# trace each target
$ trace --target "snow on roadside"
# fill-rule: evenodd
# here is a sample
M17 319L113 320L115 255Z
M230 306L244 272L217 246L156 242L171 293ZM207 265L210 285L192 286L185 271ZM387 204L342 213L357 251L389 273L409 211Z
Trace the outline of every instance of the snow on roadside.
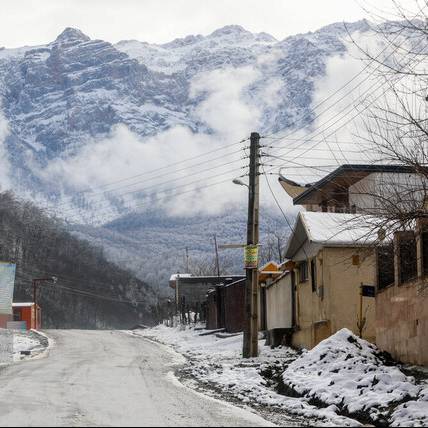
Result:
M428 427L428 386L422 390L417 401L411 401L407 403L402 404L396 408L391 417L391 426L394 427Z
M19 354L22 352L29 352L34 349L40 347L40 342L34 338L35 337L24 333L14 333L13 338L14 339L13 350L14 354Z
M287 368L283 374L283 383L301 395L312 399L316 399L326 405L334 405L350 414L365 413L374 421L387 416L392 405L408 399L416 399L421 390L413 377L406 376L397 366L385 364L383 356L375 346L357 337L349 330L343 329L321 343L310 351L304 353ZM405 413L403 408L401 413L397 410L396 418ZM425 407L422 404L411 403L416 407Z
M308 424L308 419L318 426L361 426L357 421L337 415L335 406L320 409L309 404L308 399L287 397L276 392L272 384L261 374L267 369L275 368L280 375L284 368L298 357L298 352L286 347L272 349L263 345L264 341L260 341L260 356L256 359L243 360L241 356L242 346L242 335L235 335L223 338L219 338L214 335L199 336L204 331L183 327L171 328L161 325L151 329L134 331L132 334L150 338L167 345L171 345L180 353L188 357L189 361L182 372L190 378L195 378L200 384L213 388L221 393L242 403L257 408L261 406L277 410L282 413L284 418L293 416L289 422L301 419L302 423Z
M5 354L2 355L2 363L4 364L14 362L33 357L37 354L41 353L47 349L49 341L47 337L37 332L29 331L15 331L0 329L0 348L2 348L4 353L9 353L9 356Z

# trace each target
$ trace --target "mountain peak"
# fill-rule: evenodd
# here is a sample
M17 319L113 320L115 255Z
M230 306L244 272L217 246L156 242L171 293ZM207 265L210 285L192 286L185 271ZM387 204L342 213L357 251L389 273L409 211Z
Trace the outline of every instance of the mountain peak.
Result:
M219 36L235 34L239 34L250 33L240 25L228 25L226 26L216 30L212 33L209 35L214 37Z
M73 41L88 41L91 39L81 31L80 30L75 28L68 27L57 37L56 42Z

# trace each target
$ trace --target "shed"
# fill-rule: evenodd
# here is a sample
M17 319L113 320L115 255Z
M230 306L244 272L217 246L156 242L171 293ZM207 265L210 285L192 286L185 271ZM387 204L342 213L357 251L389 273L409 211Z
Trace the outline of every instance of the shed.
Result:
M25 322L27 331L33 329L37 330L41 329L41 307L32 302L22 303L13 303L12 307L13 311L13 318L15 322Z
M207 294L207 318L206 329L213 330L223 328L229 333L235 333L243 331L245 319L245 290L246 278L242 278L228 284L223 284L212 287Z

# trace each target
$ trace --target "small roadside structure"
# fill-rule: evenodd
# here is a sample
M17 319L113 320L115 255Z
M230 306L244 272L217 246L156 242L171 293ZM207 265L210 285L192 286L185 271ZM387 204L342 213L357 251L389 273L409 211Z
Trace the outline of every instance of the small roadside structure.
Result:
M370 342L375 342L375 300L371 297L361 297L361 284L374 285L376 281L376 267L375 244L377 237L372 236L372 218L359 215L336 213L310 212L300 212L298 216L296 226L289 240L284 256L295 263L294 274L290 276L292 289L295 289L294 306L293 311L296 317L295 332L291 343L298 348L311 349L323 340L342 329L347 328Z
M295 306L295 298L293 286L295 273L294 272L294 262L286 262L280 266L280 274L265 285L266 301L266 317L267 345L275 347L284 344L290 344L292 335L296 321Z
M6 329L8 322L12 321L13 317L12 304L14 289L16 266L15 264L6 262L0 262L0 328Z
M176 306L183 319L186 318L185 314L194 313L198 314L202 312L202 308L206 307L208 291L219 286L226 286L240 280L246 278L241 275L217 276L193 276L189 274L176 274L171 277L169 286L175 290Z
M376 298L376 322L377 344L379 348L390 353L394 358L405 363L428 366L428 219L419 219L415 231L407 231L395 233L393 244L378 249L378 284Z
M267 286L271 283L282 274L282 270L280 269L280 265L274 261L270 261L266 263L266 264L259 268L258 276L259 290L259 330L263 331L267 331L267 320L268 314L270 310L267 300Z
M12 307L13 309L13 319L16 326L20 323L24 326L26 330L40 330L42 325L41 324L41 307L32 302L25 303L13 303Z
M222 284L212 287L207 294L207 316L206 329L211 330L224 329L229 333L236 333L242 331L244 327L245 315L245 293L246 279L243 277L229 284Z

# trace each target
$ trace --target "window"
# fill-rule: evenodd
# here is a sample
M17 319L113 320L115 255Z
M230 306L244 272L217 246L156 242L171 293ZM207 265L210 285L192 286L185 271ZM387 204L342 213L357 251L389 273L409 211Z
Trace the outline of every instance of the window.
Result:
M311 260L311 278L312 292L316 292L317 290L317 271L316 264L316 260L315 258Z
M306 282L308 279L308 265L307 261L304 261L300 263L299 268L299 282Z
M428 275L428 231L425 227L421 234L422 248L422 258L423 274L424 276Z
M400 283L404 283L412 280L417 277L417 255L416 240L414 236L411 237L401 238L399 242L399 252L400 274Z
M377 248L377 262L378 284L378 288L383 289L395 283L394 262L394 248L392 244L390 245L384 246Z

